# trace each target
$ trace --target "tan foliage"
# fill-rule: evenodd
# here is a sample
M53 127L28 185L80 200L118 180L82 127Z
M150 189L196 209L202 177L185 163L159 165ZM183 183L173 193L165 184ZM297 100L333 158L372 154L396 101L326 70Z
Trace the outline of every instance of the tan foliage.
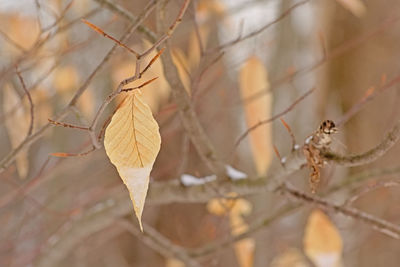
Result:
M105 135L104 144L106 152L110 160L116 167L122 179L129 191L136 215L142 229L141 218L149 182L149 176L156 158L160 149L161 139L157 122L154 119L150 108L144 101L140 90L136 90L129 93L116 112L106 130Z

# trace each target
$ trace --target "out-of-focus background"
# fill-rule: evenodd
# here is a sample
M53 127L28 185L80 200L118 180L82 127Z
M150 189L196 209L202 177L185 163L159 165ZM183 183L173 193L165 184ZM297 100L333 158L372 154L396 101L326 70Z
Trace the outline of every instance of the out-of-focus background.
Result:
M83 156L55 157L51 153L83 153L92 147L87 131L48 124L48 120L63 112L80 88L86 88L61 122L87 126L93 119L100 105L122 80L134 74L136 57L120 46L104 65L100 63L115 43L91 29L81 21L83 17L117 39L121 37L135 16L139 16L148 6L148 1L108 0L67 1L57 0L0 0L0 163L9 163L0 167L0 266L197 266L383 266L398 266L400 241L373 229L370 225L333 212L321 212L316 206L295 201L287 196L268 192L244 198L216 199L166 204L154 194L146 204L143 212L144 234L139 232L127 190L102 148ZM299 144L325 119L344 121L333 141L334 150L342 154L364 152L378 144L399 117L400 99L396 77L400 74L400 2L396 0L308 0L199 0L191 2L181 22L169 40L175 65L199 119L222 161L251 177L268 176L281 168L274 145L282 157L290 153L292 140L279 118L259 128L235 146L236 140L250 127L277 114L289 125ZM319 195L334 203L346 204L398 225L400 221L399 156L400 148L398 144L381 158L366 166L346 168L331 164L323 169ZM183 127L159 58L137 84L154 77L160 77L142 90L160 127L162 146L152 171L150 185L179 179L184 173L203 178L211 173L198 155ZM157 1L157 5L141 25L157 36L163 35L163 28L157 26L157 13L161 12L168 23L173 23L184 1ZM142 52L153 44L142 26L124 44ZM308 170L304 169L286 178L297 187L308 192ZM31 119L30 101L17 74L18 70L33 103L33 137L26 141ZM107 107L96 132L113 112L123 97L119 96ZM247 231L248 235L239 240L231 239ZM91 78L91 73L100 65L101 69ZM149 61L156 51L144 59Z

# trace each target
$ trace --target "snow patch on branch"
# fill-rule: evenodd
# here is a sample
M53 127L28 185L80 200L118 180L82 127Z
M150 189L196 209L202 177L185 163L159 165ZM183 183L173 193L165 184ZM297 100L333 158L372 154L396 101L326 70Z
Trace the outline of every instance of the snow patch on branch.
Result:
M216 180L216 175L211 175L200 178L187 174L182 174L181 179L180 177L181 183L185 186L195 186L202 185L209 182Z
M211 175L199 178L189 174L183 174L180 178L182 185L187 186L196 186L203 185L209 182L215 181L218 177L215 175ZM236 169L229 165L226 165L226 173L229 178L233 181L242 179L246 179L248 176L244 173Z
M226 165L226 173L228 177L232 180L237 180L244 179L248 178L247 174L244 173L236 169L229 165Z

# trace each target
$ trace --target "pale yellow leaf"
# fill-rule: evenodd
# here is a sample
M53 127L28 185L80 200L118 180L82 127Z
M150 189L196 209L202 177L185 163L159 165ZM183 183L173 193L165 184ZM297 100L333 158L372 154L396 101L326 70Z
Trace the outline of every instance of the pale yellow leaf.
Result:
M310 267L310 265L305 257L302 253L302 252L295 248L290 248L286 250L281 254L275 257L272 261L270 266L273 267Z
M227 196L230 198L216 198L209 201L207 207L209 212L220 216L225 215L229 215L229 219L231 231L232 235L236 236L242 234L248 230L248 225L242 217L251 213L252 207L250 202L242 198L234 198L238 195L232 192ZM253 266L255 245L255 242L253 238L246 238L239 241L235 242L234 247L235 253L240 267L249 267Z
M181 261L175 258L167 258L165 267L185 267L185 264Z
M366 12L366 7L362 0L335 0L339 3L345 8L351 12L354 15L358 17L362 17Z
M339 232L327 216L321 210L314 210L309 217L306 227L303 241L305 254L310 258L317 267L337 267L342 266L341 259L343 245L341 237Z
M88 87L78 100L77 105L79 109L86 118L92 118L94 117L95 107L95 98L93 94L92 88Z
M239 81L245 114L247 126L251 127L263 120L265 120L271 117L272 103L272 94L269 93L258 96L250 101L246 100L258 93L269 90L268 73L261 60L253 56L246 61L240 70ZM263 124L255 130L250 132L249 137L253 156L258 174L263 176L267 171L272 159L272 124Z
M26 137L29 129L30 121L30 115L17 93L10 85L11 84L6 84L3 88L3 113L7 114L5 123L6 129L13 149L14 148L21 144ZM29 167L28 156L28 149L23 149L16 157L16 163L18 174L21 179L26 178L28 171Z
M74 67L70 65L66 65L58 68L54 71L53 76L53 85L59 95L61 95L64 99L69 100L71 96L76 90L79 84L79 75L75 67Z
M191 72L195 71L198 67L200 62L201 55L201 51L198 37L195 31L196 30L193 30L190 35L189 39L188 48L188 53L187 51L188 56L187 63L188 61L188 66ZM204 49L207 47L208 36L209 34L209 29L207 25L203 25L198 28L200 38Z
M255 244L255 240L252 238L246 238L239 241L235 242L234 246L234 250L240 267L251 267L253 266L254 258Z
M132 201L135 213L139 221L142 230L141 217L148 188L149 176L156 158L160 149L161 139L158 125L153 116L150 108L144 101L140 90L135 90L130 92L113 116L111 121L106 130L105 135L104 144L106 152L110 160L116 167L120 176L127 187Z
M200 23L202 23L209 19L210 19L210 17L220 18L224 17L226 8L221 1L217 0L208 0L204 1L199 1L196 9L197 17Z
M178 70L178 74L188 94L190 94L191 90L190 89L190 78L188 74L189 69L189 65L187 57L185 55L182 50L178 48L174 48L172 52L172 56L173 62Z
M0 28L3 32L7 33L7 36L15 43L20 47L24 49L28 49L33 46L38 37L40 33L40 29L36 17L31 16L13 15L3 15L5 21L2 21ZM5 49L8 50L13 54L17 54L21 53L21 50L17 49L11 43L5 42Z
M211 213L216 215L221 216L231 213L232 210L237 203L237 199L238 195L234 192L231 192L226 195L226 198L214 198L207 202L207 210Z
M48 118L50 118L51 117L53 113L50 99L49 94L44 88L40 87L32 91L31 90L31 95L32 99L35 104L34 113L35 111L35 128L37 129L48 123Z

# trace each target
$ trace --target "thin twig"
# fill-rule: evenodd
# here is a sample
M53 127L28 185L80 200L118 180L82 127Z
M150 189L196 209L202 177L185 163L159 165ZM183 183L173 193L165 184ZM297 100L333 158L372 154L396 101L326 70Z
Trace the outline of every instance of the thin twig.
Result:
M315 204L319 206L324 209L343 214L350 217L363 222L371 226L375 229L386 235L396 239L400 239L400 225L394 224L385 220L375 217L374 216L354 208L344 206L331 203L325 200L314 195L310 195L306 193L296 189L286 184L281 187L282 191L289 194L299 200L309 203Z
M358 103L354 104L340 119L337 123L338 127L342 125L347 122L347 121L361 110L365 105L365 104L373 99L379 94L388 89L399 83L400 83L400 74L394 78L390 81L384 84L377 89L373 88L375 87L370 87L365 93Z
M132 212L132 204L130 198L123 194L116 192L112 198L107 198L102 202L94 203L91 208L86 209L79 217L66 222L67 227L64 231L53 234L57 241L53 244L47 244L42 253L37 260L37 266L41 267L54 266L72 251L80 241L102 229L106 228L120 218ZM220 195L215 190L211 190L209 186L205 185L186 187L181 186L179 180L173 180L169 182L158 182L150 184L149 190L146 202L151 205L164 205L176 202L191 203L206 203L210 199ZM237 192L239 196L243 196L258 193L264 193L269 190L279 193L275 188L269 188L267 181L276 180L280 180L277 176L287 177L301 167L302 163L296 163L299 159L288 157L288 161L286 167L268 177L257 178L253 177L239 181L228 181L218 184L224 193ZM247 232L237 236L230 236L224 239L215 241L199 249L194 249L189 251L190 256L198 257L206 255L216 250L216 248L229 246L233 242L243 239L266 227L300 206L299 204L288 204L272 214L253 222L250 226ZM400 167L394 169L373 171L367 174L363 173L348 177L345 183L330 189L328 193L331 194L348 187L352 183L356 183L367 179L385 174L400 173ZM292 159L297 167L287 168Z
M164 52L165 48L160 49L157 54L153 57L144 69L140 72L140 76L142 76L153 64L161 55Z
M292 142L292 150L293 152L296 148L296 142L294 134L291 129L291 128L282 117L281 119L280 119L282 123L287 130L291 138Z
M284 115L290 111L299 103L312 93L315 89L316 88L312 88L296 100L287 108L281 112L278 113L270 118L261 121L247 129L238 139L235 143L234 149L236 149L244 139L245 138L246 138L249 133L255 130L259 127L263 125L271 122L279 118Z
M31 95L29 91L26 87L25 83L21 74L19 71L17 65L16 68L16 72L23 89L28 98L28 99L30 106L30 122L29 129L27 135L28 138L32 133L34 124L34 104Z
M131 53L135 55L138 59L139 55L139 53L135 51L126 45L110 35L103 31L102 29L95 25L91 23L84 19L82 19L82 22L86 24L95 31L104 36L105 37L110 39L116 43L120 46L126 49Z
M125 88L120 90L120 94L122 92L129 92L133 90L140 89L149 84L159 78L157 77L151 79L147 81L146 81L138 86L131 88Z
M141 59L137 57L136 64L135 74L131 77L127 78L120 82L116 90L112 93L105 99L96 113L94 118L92 122L89 127L91 137L93 144L96 148L100 148L101 146L99 142L99 139L94 132L95 132L98 123L102 114L108 105L118 94L120 94L124 86L140 78L143 73L144 72L140 72L140 65ZM137 18L137 22L132 25L132 27L126 32L130 33L123 38L121 38L120 42L123 43L131 33L133 33L135 29L139 26L155 7L156 1L152 0L147 6L143 13ZM160 56L157 53L156 57ZM115 48L118 44L114 45Z
M167 52L163 53L162 58L164 74L169 85L172 90L172 95L178 108L180 117L184 128L201 159L212 172L222 179L226 178L225 171L225 166L216 154L216 150L205 133L204 129L200 123L196 114L190 98L180 78L176 67L173 62L169 42L166 42ZM189 1L185 1L183 7L187 7ZM182 14L184 10L181 8L180 14ZM179 14L177 18L182 17ZM158 24L161 24L160 19Z
M61 126L66 128L70 128L83 130L88 131L89 129L89 127L86 127L72 124L60 122L52 120L53 119L48 119L48 121L52 124L57 126Z
M110 0L93 0L95 1L102 5L103 5L110 10L117 13L121 15L132 22L137 22L138 18L129 12L123 7L116 3ZM154 42L156 41L156 35L149 29L145 26L143 25L139 25L138 27L138 31L144 33L146 37L149 41Z
M150 48L145 51L146 52L141 53L139 58L143 57L147 55L157 48L171 37L176 28L181 22L183 17L190 2L190 0L185 0L179 11L177 16L168 29Z
M349 206L354 202L356 201L361 197L371 192L371 191L379 189L379 188L396 187L400 186L400 182L398 181L378 181L371 185L372 184L367 184L367 186L363 188L358 192L355 192L357 193L351 195L351 197L346 200L343 205L344 206Z
M115 44L104 57L102 60L92 72L78 90L77 90L72 98L65 108L57 115L55 116L54 120L59 121L63 119L71 111L71 107L75 105L80 97L85 91L95 76L105 65L108 62L118 46L119 45ZM0 162L0 173L6 169L13 161L18 154L25 148L40 138L45 131L50 128L51 124L52 123L48 123L42 127L34 133L28 137L18 146L6 155ZM123 35L121 39L122 42L130 37L136 27L143 21L149 10L146 10L143 15L139 17L137 22L132 24L128 29ZM48 39L49 35L48 35L42 39L35 45L35 49L32 48L29 53L32 53L38 47L40 47L43 42ZM94 144L98 144L97 140L92 140ZM100 145L97 146L100 147Z
M78 153L68 153L62 152L50 153L51 156L58 157L78 157L85 156L96 150L97 149L93 146L92 148L84 152Z
M166 258L176 258L182 261L186 266L195 267L200 267L201 265L189 256L185 248L177 246L149 225L145 224L144 225L145 232L143 234L138 228L134 226L132 222L125 219L118 221L118 224L123 227L129 232L133 235L138 238L149 247L158 252Z
M7 35L7 34L0 30L0 35L3 36L4 39L12 45L19 50L23 52L26 52L25 48L24 48L19 44Z
M226 43L214 48L205 51L205 54L215 53L232 46L238 44L238 43L253 37L261 33L272 26L280 21L290 14L292 11L302 5L306 4L310 0L304 0L306 1L302 1L295 4L285 11L277 18L263 26L261 28L243 36L239 35L236 39Z
M393 25L400 20L400 16L395 17L390 17L382 22L380 24L364 34L360 35L349 41L343 43L331 51L324 57L309 65L299 69L293 72L288 73L277 79L271 82L269 88L264 88L250 96L245 99L245 102L249 102L253 101L266 94L271 92L277 88L281 85L301 75L308 73L317 69L322 66L326 63L343 55L350 50L355 48L363 44L367 43L366 41L374 37L388 28Z

